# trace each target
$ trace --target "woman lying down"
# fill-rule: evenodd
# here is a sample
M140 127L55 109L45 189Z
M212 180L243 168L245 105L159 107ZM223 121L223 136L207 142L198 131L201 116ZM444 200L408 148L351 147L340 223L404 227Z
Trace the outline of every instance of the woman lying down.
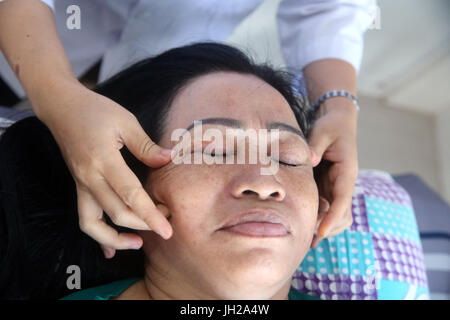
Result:
M309 249L319 218L319 198L307 142L308 125L303 107L291 91L289 75L264 65L257 65L238 50L222 44L200 43L170 50L158 56L137 63L99 86L96 91L114 100L133 113L151 139L163 147L174 148L180 140L173 141L173 133L180 129L194 137L180 159L157 169L147 167L134 158L124 147L121 151L127 163L140 180L156 205L166 206L174 232L170 239L165 240L152 231L136 231L145 241L140 251L121 251L112 259L106 259L97 243L79 230L75 184L49 131L35 116L17 122L6 131L0 140L1 234L1 296L10 299L180 299L314 299L291 289L291 278ZM256 163L234 161L238 154L234 147L238 143L226 144L230 131L238 135L246 130L265 132L278 132L278 140L267 139L266 146L258 139L258 148L267 147L268 162L259 157ZM208 150L204 135L197 142L195 133L200 123L202 132L224 133L223 147ZM71 270L79 270L80 291L72 288L73 274ZM262 174L262 170L275 164L277 169L270 174ZM195 158L197 154L203 155L202 161L184 161ZM249 138L244 145L250 158ZM218 157L224 160L222 164L212 161Z

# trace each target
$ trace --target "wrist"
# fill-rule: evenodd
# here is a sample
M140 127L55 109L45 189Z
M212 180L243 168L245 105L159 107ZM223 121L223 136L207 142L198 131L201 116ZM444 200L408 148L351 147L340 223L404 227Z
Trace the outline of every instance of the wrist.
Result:
M346 134L352 133L351 134L356 137L358 118L358 112L355 106L351 100L344 97L335 97L328 99L322 103L316 112L315 120L319 120L321 118L325 119L326 118L335 124L338 131L346 132Z
M319 109L319 112L324 113L332 112L334 111L345 112L345 113L357 115L358 111L356 107L354 102L346 97L338 96L334 97L331 97L322 102L318 109Z
M355 97L346 95L345 96L339 95L332 96L328 96L328 91L326 95L325 93L309 110L309 115L310 119L317 119L327 114L336 114L340 117L342 115L349 119L357 119L357 115L359 111L359 107Z
M74 90L78 90L84 87L75 76L67 75L51 75L37 81L39 84L31 87L26 91L29 98L36 116L45 123L48 114L51 113L54 108L61 108L60 102Z

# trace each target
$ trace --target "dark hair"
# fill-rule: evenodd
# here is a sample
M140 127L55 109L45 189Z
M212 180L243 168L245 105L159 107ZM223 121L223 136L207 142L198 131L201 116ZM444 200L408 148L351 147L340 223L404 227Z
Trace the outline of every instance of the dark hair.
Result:
M79 265L81 272L81 285L82 289L130 277L143 276L144 263L142 250L118 251L113 259L106 259L97 243L79 229L75 183L66 165L58 147L49 129L37 117L30 117L17 122L7 129L0 140L0 299L56 299L73 292L67 288L66 281L69 276L66 272L68 265ZM308 135L308 125L303 107L292 91L290 73L273 69L268 65L256 64L238 49L219 43L196 43L167 51L155 57L136 63L98 86L94 91L108 97L123 106L136 116L140 124L153 141L159 142L171 102L181 88L197 77L214 72L227 71L253 75L263 80L280 92L292 108L303 132ZM148 168L140 162L124 147L121 152L129 166L143 183L148 175ZM129 230L115 226L119 231Z

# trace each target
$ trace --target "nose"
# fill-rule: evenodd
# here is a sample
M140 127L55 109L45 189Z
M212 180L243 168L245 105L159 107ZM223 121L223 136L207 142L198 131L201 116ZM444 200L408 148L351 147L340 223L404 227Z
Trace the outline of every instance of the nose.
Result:
M237 178L234 182L232 188L232 195L236 198L254 197L260 200L270 200L281 201L286 197L286 193L282 185L277 181L276 181L274 176L256 174L252 176L246 175L242 175Z

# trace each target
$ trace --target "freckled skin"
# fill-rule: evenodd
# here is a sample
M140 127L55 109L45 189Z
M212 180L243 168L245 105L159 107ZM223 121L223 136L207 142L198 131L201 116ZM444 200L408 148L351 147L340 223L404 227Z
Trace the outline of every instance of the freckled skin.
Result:
M260 174L261 164L170 164L158 169L152 169L145 187L156 203L161 203L168 207L171 215L169 219L174 231L173 236L168 240L164 240L152 232L139 232L144 238L144 247L151 269L147 270L149 277L160 279L160 287L172 288L169 282L182 283L182 288L192 296L225 299L264 299L285 297L289 289L291 277L309 248L317 221L318 201L318 191L313 176L309 148L305 141L292 134L285 133L287 143L280 143L280 155L291 154L306 165L294 167L280 165L277 174L265 176ZM264 129L266 122L282 122L299 129L294 114L281 94L269 85L253 76L221 72L198 77L181 90L174 100L162 138L159 144L164 147L173 147L176 142L170 142L171 132L178 128L186 128L195 120L216 117L234 118L243 121L247 128ZM257 207L273 208L286 217L292 229L291 235L280 238L251 238L234 236L219 230L229 215ZM263 194L277 192L283 197L262 198ZM243 190L253 190L252 194L244 194Z

